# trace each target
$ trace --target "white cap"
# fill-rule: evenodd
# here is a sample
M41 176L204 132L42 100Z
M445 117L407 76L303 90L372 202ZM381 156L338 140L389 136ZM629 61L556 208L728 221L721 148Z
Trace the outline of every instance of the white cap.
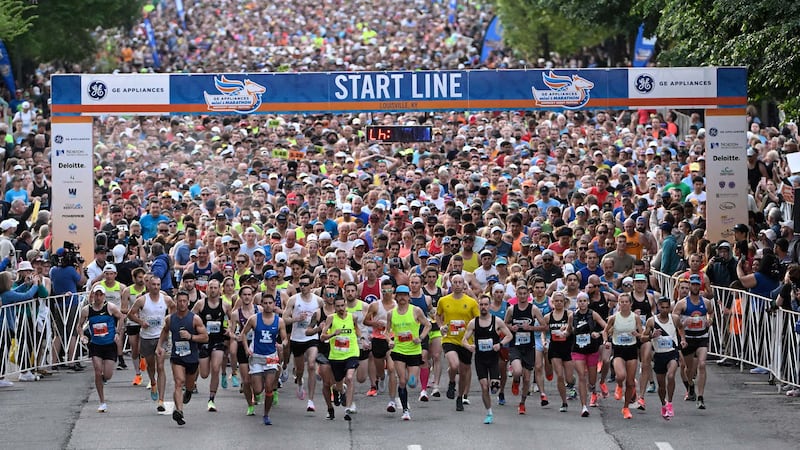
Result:
M126 248L125 246L121 244L117 244L112 250L113 259L115 264L118 264L123 262L124 257L126 253Z
M365 246L365 242L361 239L357 239L353 241L353 248L361 246Z
M101 283L97 283L92 289L92 292L101 292L105 294L106 293L106 289L103 287Z
M321 234L320 232L318 239L321 240L331 240L332 238L331 234L329 232L325 231L324 230Z
M346 203L342 205L341 210L343 214L352 214L352 206L350 203Z
M107 272L117 273L117 269L115 265L110 263L105 266L104 265L103 271L104 273Z
M5 231L9 229L14 228L18 225L18 221L12 218L11 218L1 221L0 224L0 230L1 230Z
M17 271L33 271L34 269L31 263L27 261L24 261L20 262L17 268Z
M283 252L280 252L276 254L275 258L275 262L281 262L286 263L288 260L287 254Z

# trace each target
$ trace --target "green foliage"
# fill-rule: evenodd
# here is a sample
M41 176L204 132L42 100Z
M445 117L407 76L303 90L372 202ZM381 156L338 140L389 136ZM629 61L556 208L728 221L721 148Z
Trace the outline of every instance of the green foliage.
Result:
M34 7L26 4L21 0L0 0L0 39L4 41L8 42L21 35L30 29L36 17L25 13Z

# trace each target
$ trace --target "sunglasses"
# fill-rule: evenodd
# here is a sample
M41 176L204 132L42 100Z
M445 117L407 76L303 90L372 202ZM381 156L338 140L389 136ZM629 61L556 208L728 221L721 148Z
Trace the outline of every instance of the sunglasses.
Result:
M304 283L303 282L299 283L299 286L302 287L306 287L310 286L310 283Z
M237 260L236 263L239 264L245 264L248 262L244 260Z

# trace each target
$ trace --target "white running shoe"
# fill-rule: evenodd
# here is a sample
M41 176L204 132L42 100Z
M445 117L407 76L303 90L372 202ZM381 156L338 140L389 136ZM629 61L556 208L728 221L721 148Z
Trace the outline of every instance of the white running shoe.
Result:
M396 412L396 403L392 400L391 399L388 403L387 408L386 407L387 412L393 413Z
M107 412L107 404L105 403L101 403L98 408L97 411L99 413L103 413Z
M428 394L426 390L423 389L420 393L419 397L419 401L422 402L428 402L429 400Z
M410 410L404 410L402 417L402 420L407 421L411 420Z

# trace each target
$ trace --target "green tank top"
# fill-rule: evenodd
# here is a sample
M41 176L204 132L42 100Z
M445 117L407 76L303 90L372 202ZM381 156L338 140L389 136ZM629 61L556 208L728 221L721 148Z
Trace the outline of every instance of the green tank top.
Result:
M399 314L397 308L392 310L391 325L391 329L394 336L394 347L392 352L407 355L417 355L422 353L422 348L420 343L415 343L414 339L418 338L420 325L414 318L413 306L410 304L405 314Z
M334 314L329 332L331 334L339 330L343 330L340 334L330 339L330 347L329 360L345 360L352 357L359 357L358 339L355 331L353 318L351 313L347 313L345 318L341 319L338 314Z

